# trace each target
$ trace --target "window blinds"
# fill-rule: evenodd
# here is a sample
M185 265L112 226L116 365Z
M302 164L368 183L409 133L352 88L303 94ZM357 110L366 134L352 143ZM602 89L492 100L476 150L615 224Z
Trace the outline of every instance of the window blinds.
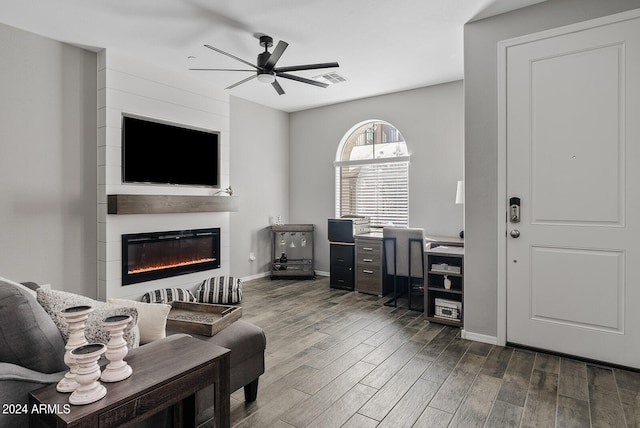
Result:
M393 226L400 227L408 227L409 197L408 161L385 161L372 163L348 162L336 162L336 215L340 217L346 215L359 215L368 216L373 227Z

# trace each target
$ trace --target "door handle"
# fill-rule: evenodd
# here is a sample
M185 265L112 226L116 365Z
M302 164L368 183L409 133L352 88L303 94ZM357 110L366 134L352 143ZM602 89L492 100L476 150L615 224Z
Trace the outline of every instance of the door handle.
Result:
M513 238L518 238L520 235L520 231L516 229L510 231L510 236Z

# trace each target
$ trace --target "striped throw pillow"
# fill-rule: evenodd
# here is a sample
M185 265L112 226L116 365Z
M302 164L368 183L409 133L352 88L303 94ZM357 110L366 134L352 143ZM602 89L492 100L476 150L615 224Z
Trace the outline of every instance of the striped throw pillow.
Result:
M180 301L195 302L196 300L195 296L189 290L181 288L167 288L163 289L159 289L145 293L141 299L142 302L151 303L169 303L173 301Z
M240 302L242 297L242 280L239 278L231 276L220 276L207 279L201 283L196 293L196 295L198 302L206 303L229 304L235 304Z

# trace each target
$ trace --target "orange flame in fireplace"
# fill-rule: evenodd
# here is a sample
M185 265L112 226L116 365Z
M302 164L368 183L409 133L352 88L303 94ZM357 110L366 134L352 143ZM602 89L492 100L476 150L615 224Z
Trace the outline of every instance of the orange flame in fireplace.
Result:
M201 259L170 263L166 264L160 264L147 266L134 269L128 270L128 274L136 274L143 273L176 267L180 267L187 266L202 263L211 262L217 260L214 258L201 258Z

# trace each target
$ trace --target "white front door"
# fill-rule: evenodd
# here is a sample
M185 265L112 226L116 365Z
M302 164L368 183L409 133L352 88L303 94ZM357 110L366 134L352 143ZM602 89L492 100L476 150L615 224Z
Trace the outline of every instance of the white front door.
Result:
M511 45L506 49L506 198L517 197L521 200L520 222L507 224L506 268L507 342L633 367L640 367L640 17Z

